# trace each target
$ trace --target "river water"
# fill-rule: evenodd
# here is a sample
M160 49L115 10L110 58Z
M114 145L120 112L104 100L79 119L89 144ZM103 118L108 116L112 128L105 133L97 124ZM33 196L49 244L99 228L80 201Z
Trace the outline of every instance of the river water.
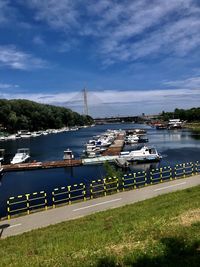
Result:
M78 131L71 131L62 133L52 134L45 136L41 136L33 138L2 142L0 144L0 148L5 148L9 159L13 157L18 148L28 147L30 150L32 159L38 161L60 160L63 156L63 151L68 148L72 149L75 157L79 157L82 153L85 143L94 136L102 133L109 129L124 129L141 128L146 129L149 142L147 145L153 145L163 157L160 163L132 165L131 171L143 170L147 171L151 168L154 168L162 166L173 166L179 163L194 162L200 160L200 135L194 135L190 130L157 130L146 125L140 124L108 124L106 125L99 125L94 127L81 129ZM59 187L82 182L89 184L91 180L95 180L104 177L105 173L103 166L99 165L94 166L83 166L71 168L54 169L46 170L40 170L21 172L5 173L0 182L0 218L6 213L6 202L9 197L44 190L50 195L53 189ZM130 147L125 148L129 150L134 148L129 146Z

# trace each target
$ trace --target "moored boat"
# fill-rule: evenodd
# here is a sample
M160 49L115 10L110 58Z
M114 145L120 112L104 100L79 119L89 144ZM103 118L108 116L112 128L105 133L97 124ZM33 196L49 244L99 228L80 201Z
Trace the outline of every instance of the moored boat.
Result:
M3 167L1 167L1 162L0 164L0 179L3 175Z
M30 157L30 152L28 148L20 148L22 149L18 149L17 152L11 161L11 164L16 164L26 162Z
M154 147L151 147L143 146L141 149L132 151L127 151L121 152L119 158L123 158L130 162L141 162L156 161L160 161L162 157L157 151Z
M139 139L140 138L136 135L129 135L128 137L127 135L125 142L128 144L133 144L138 143Z
M5 151L5 149L0 149L0 165L1 163L4 159Z
M31 132L26 130L21 130L20 132L19 130L17 134L21 136L23 138L30 138L31 136Z
M69 160L74 159L74 154L73 156L72 150L68 149L64 151L64 154L63 159L65 160Z

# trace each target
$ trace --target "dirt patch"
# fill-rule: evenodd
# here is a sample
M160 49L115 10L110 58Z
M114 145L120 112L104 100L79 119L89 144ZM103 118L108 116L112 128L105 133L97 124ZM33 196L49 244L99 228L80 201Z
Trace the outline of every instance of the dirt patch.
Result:
M200 222L200 209L196 209L194 210L188 211L180 215L178 218L179 223L180 223L185 226L191 226L192 224L193 223Z

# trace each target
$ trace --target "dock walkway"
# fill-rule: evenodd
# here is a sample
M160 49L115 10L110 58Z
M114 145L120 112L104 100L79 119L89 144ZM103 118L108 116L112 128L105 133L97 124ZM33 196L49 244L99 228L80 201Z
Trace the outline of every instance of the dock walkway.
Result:
M32 170L41 169L60 168L71 167L75 166L79 166L82 164L82 160L76 159L72 159L70 160L55 161L47 162L38 162L26 163L14 164L2 165L3 169L4 172L17 171Z
M122 150L124 145L124 143L125 133L119 133L112 145L110 147L109 146L107 150L102 153L102 156L118 156Z

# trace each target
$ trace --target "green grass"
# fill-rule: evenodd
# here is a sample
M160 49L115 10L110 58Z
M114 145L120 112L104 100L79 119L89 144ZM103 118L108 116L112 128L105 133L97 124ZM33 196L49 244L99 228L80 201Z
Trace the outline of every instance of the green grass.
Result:
M200 122L195 122L197 123L186 123L185 127L189 129L190 129L195 132L200 133Z
M148 200L116 209L106 211L75 220L62 223L37 230L17 236L8 238L0 241L0 266L55 266L102 266L149 266L183 266L199 266L200 258L200 186L193 188L161 196Z

